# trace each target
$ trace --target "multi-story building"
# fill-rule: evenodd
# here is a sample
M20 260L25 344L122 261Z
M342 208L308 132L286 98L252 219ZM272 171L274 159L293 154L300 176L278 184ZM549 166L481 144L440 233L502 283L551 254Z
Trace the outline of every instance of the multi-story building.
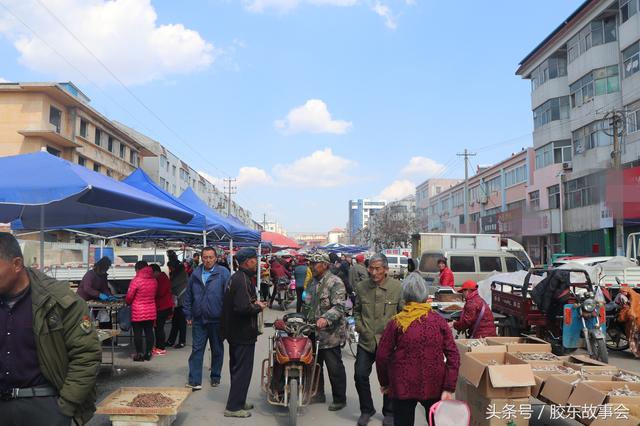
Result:
M315 232L309 233L295 233L294 238L298 244L302 247L310 248L315 247L322 246L327 244L327 234Z
M156 156L143 159L141 165L142 169L157 183L168 192L177 197L190 187L211 208L226 216L228 211L227 197L217 186L170 151L159 142L119 122L115 122L120 129L142 144ZM249 211L245 209L232 200L230 209L231 215L237 217L242 223L251 228L257 229Z
M383 208L378 211L371 219L368 227L370 231L369 237L373 246L378 250L400 247L405 247L410 243L411 235L418 231L416 221L416 198L413 194L400 200L390 202Z
M361 230L368 226L370 220L375 214L379 210L385 207L387 201L381 200L355 199L349 201L349 216L348 226L350 241L353 242L356 235Z
M416 187L415 197L416 207L416 218L419 232L427 232L429 228L428 221L429 200L436 195L449 188L460 183L461 179L443 179L433 178L425 181Z
M117 179L122 179L135 170L140 164L140 158L154 157L156 155L119 128L113 122L90 106L90 100L73 83L0 83L0 157L44 150L50 153Z
M336 243L344 244L346 241L346 233L345 229L341 228L335 228L330 230L327 234L327 242L330 244L338 244Z
M640 80L640 5L638 0L592 0L585 2L521 61L516 74L531 81L531 102L533 112L536 186L529 188L527 196L531 210L537 211L535 221L539 226L531 236L537 237L541 257L546 258L554 251L564 251L582 255L609 255L615 253L612 209L620 212L620 220L637 219L638 209L629 207L640 202L636 199L613 200L612 174L613 132L608 114L614 110L622 111L625 118L620 135L624 181L637 186L640 170L637 166L640 153ZM628 225L626 231L637 230Z
M468 179L468 193L467 200L469 223L465 225L465 204L464 189L465 185L463 181L430 198L427 218L428 232L467 233L499 233L510 238L521 240L522 226L526 200L526 187L532 182L531 165L534 159L534 149L525 149L493 166L480 168L478 173Z
M278 233L287 236L287 232L285 228L278 222L276 221L266 221L266 219L263 223L263 227L264 231Z

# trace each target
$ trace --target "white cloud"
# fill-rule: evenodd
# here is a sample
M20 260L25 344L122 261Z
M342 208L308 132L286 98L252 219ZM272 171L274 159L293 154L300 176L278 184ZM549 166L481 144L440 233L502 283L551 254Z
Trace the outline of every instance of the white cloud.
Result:
M410 195L415 194L415 185L411 181L407 180L396 180L382 190L380 194L376 196L376 199L380 199L388 201L395 201L403 198Z
M446 167L429 158L420 156L416 156L411 158L408 164L402 169L401 173L405 176L411 176L423 178L428 178L443 172Z
M111 70L126 84L139 84L163 78L172 74L185 74L204 69L213 63L218 53L212 44L203 39L199 33L180 24L158 24L156 11L149 0L58 0L47 2L47 8ZM71 34L35 0L10 0L3 3L59 52L73 65L94 81L101 83L114 83L114 80ZM39 72L48 73L62 79L81 79L81 76L37 37L9 15L0 13L0 34L12 41L20 56L19 61L28 68Z
M1 77L0 78L0 83L6 83L10 82L10 81Z
M246 166L239 169L239 174L237 178L237 183L238 187L244 187L254 185L265 185L273 183L273 179L265 170L258 168L250 166Z
M291 109L284 120L276 120L273 125L279 130L286 134L305 133L313 133L317 134L321 133L342 134L346 133L352 126L352 122L341 120L334 120L329 112L326 104L322 100L316 99L310 99L304 105Z
M223 188L224 184L223 178L219 178L211 175L201 170L197 172L207 180L219 188Z
M357 164L353 161L336 155L328 148L314 152L310 155L299 159L290 164L284 165L276 165L273 170L281 184L301 186L308 188L319 187L335 187L347 184L352 181L349 171Z
M372 10L378 15L384 19L385 25L388 29L393 30L397 29L397 22L396 18L390 8L390 7L384 4L377 0L372 6Z
M267 10L271 9L281 13L286 13L296 8L302 4L310 4L318 6L331 6L346 7L353 6L358 3L359 0L244 0L243 3L245 8L249 11L255 13L261 13Z

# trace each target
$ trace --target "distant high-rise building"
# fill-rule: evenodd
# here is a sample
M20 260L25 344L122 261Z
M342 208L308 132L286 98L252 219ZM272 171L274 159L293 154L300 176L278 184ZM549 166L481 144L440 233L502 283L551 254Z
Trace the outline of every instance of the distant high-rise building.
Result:
M386 206L387 202L383 200L355 199L349 201L349 222L348 226L349 236L351 240L359 231L368 226L370 220L376 213L378 211Z

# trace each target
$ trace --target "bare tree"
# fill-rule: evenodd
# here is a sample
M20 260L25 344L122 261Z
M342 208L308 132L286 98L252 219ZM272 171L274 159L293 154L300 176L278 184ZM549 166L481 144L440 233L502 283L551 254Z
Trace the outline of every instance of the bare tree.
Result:
M392 204L377 212L371 221L371 241L376 250L381 250L386 248L403 247L407 247L411 240L411 235L417 231L418 224L414 210L404 205L394 205Z

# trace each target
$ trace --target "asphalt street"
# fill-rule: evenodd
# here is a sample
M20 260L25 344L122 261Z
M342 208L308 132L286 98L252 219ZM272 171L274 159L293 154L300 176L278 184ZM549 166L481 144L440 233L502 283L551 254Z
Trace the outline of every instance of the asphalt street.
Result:
M269 405L260 387L261 362L267 356L268 338L272 332L272 328L265 328L264 334L260 336L256 348L256 355L251 386L247 400L255 405L251 419L233 419L222 417L229 389L228 358L227 346L225 342L225 359L221 384L217 389L209 386L208 375L209 352L205 357L205 365L203 376L203 390L192 393L183 406L174 424L176 426L201 426L214 424L225 425L238 425L257 424L267 426L286 426L288 421L287 410ZM110 367L103 367L98 380L98 401L104 399L107 395L121 387L145 386L166 387L184 387L188 372L187 362L190 352L190 334L184 349L168 349L168 355L155 357L150 362L134 363L131 358L133 350L128 338L120 338L119 343L126 346L119 346L116 353L116 372L112 371ZM303 425L321 424L334 426L355 425L359 414L358 399L353 380L354 368L354 358L345 347L343 351L343 359L347 373L347 384L348 406L339 412L333 413L327 410L328 404L314 404L302 409L299 415L298 424ZM634 371L640 371L640 362L633 357L629 351L620 353L610 352L610 363L622 368ZM374 400L378 412L371 422L371 426L380 426L382 420L381 407L382 401L374 368L371 378ZM549 407L546 407L540 420L531 421L530 425L578 425L576 421L548 420ZM110 424L108 416L96 415L88 424L92 426L105 426ZM267 310L265 314L265 322L270 323L284 314L280 310ZM418 409L416 417L416 425L427 425L423 410ZM533 418L537 418L541 406L532 401L534 408ZM328 379L326 379L326 393L329 399L331 394ZM107 360L108 353L105 347L104 356Z

